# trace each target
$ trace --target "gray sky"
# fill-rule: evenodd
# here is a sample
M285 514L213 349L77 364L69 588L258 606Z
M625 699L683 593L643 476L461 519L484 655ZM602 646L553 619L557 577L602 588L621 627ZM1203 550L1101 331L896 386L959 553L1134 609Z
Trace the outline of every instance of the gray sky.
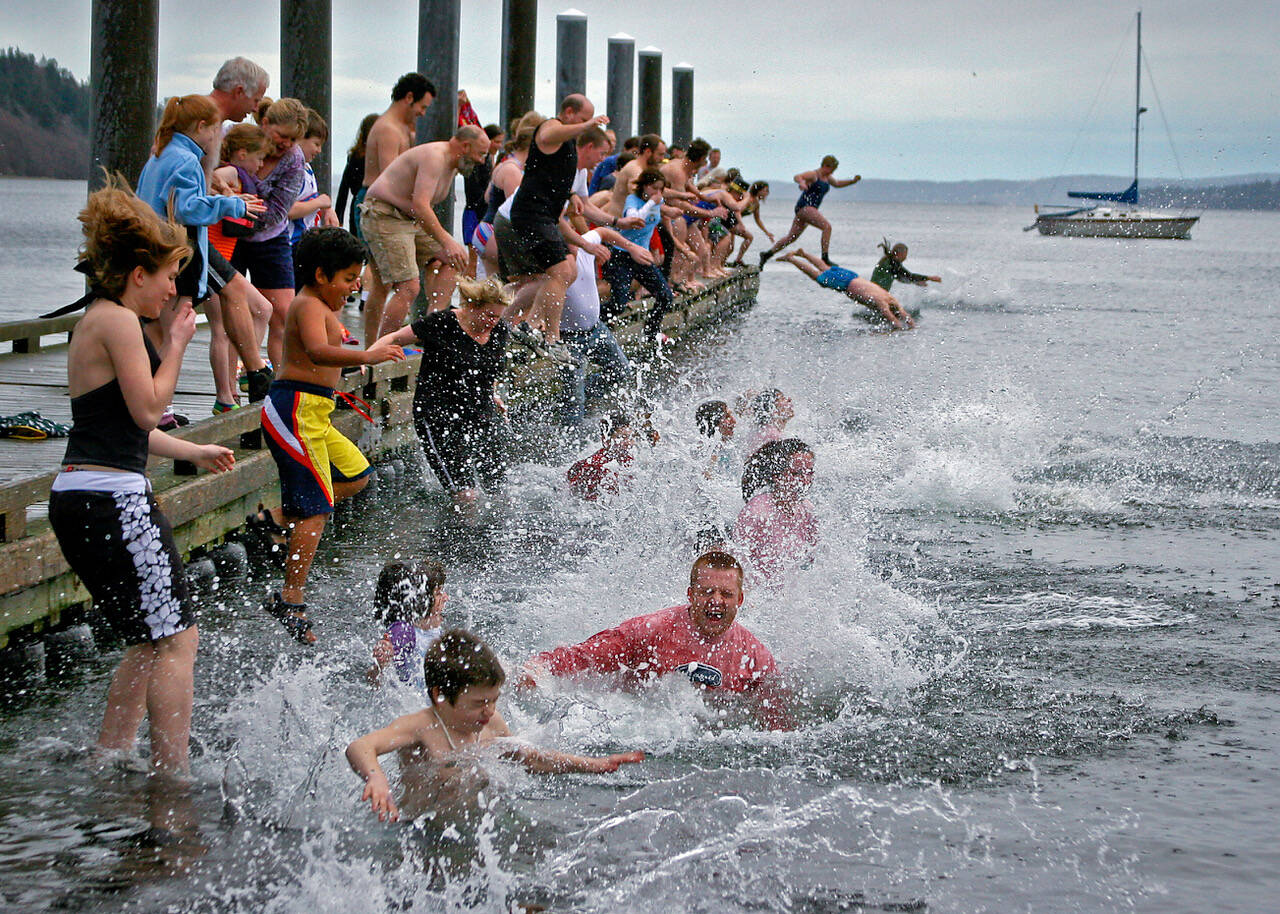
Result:
M669 126L670 65L688 61L695 72L695 131L725 150L725 160L752 176L785 176L814 165L825 152L839 155L843 170L881 178L940 180L1043 177L1064 173L1126 174L1132 164L1133 10L1106 0L1035 0L997 5L983 0L788 3L771 0L623 3L610 0L540 3L537 104L544 112L553 106L555 14L573 5L589 15L588 92L603 111L606 38L621 30L664 50L664 132ZM1263 0L1146 0L1143 44L1186 177L1280 171L1275 131L1280 124L1280 5ZM394 79L415 67L417 4L411 0L334 0L334 156L339 166L362 114L385 109ZM198 4L161 0L160 95L205 91L222 59L244 53L278 76L279 3L274 0L226 0ZM0 30L5 44L54 58L81 78L88 77L90 0L0 0ZM502 0L463 0L461 83L484 121L497 119ZM1144 78L1143 174L1178 176L1156 100Z

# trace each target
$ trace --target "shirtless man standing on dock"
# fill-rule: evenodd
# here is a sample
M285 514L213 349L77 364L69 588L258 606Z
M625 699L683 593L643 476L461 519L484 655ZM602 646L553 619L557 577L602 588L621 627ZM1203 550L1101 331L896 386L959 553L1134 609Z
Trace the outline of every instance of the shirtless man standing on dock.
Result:
M433 208L453 192L455 174L465 175L486 159L490 140L483 129L465 124L450 140L417 145L397 156L368 188L361 210L361 227L377 272L393 294L386 303L377 337L399 330L420 287L419 272L431 261L438 264L428 279L428 310L441 310L449 305L458 271L466 271L467 252L435 215ZM366 309L366 327L370 315Z
M435 86L424 76L418 73L407 73L399 79L392 90L392 104L375 122L371 129L366 143L365 170L362 187L355 196L354 206L359 207L373 183L393 160L412 146L414 141L416 122L433 102L436 92ZM377 338L388 290L371 259L367 274L369 291L364 308L364 339L366 343Z

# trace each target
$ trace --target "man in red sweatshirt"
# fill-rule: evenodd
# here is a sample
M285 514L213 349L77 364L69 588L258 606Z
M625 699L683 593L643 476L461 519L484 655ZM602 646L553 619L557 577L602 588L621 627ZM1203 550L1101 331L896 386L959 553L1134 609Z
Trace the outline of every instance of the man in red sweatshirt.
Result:
M566 676L586 672L617 675L625 685L641 685L671 673L683 674L704 691L742 694L755 699L762 722L774 729L789 728L790 720L776 662L768 649L735 618L743 600L743 570L736 558L722 551L710 551L698 557L691 570L687 603L628 619L615 628L602 631L579 644L559 647L536 655L523 669L517 687L534 687L538 675Z

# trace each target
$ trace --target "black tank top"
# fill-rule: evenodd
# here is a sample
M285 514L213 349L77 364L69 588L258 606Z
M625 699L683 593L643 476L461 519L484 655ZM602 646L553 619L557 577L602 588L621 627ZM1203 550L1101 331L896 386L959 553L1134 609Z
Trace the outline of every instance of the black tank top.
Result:
M551 155L543 154L537 143L537 131L526 161L523 180L511 208L511 221L513 225L528 224L556 224L572 190L577 171L577 149L574 140L567 140ZM537 127L538 133L546 126L545 122Z
M72 424L63 465L89 464L108 467L145 474L149 450L148 444L149 432L138 427L130 414L117 378L99 387L71 399ZM153 377L161 364L161 359L144 332L143 338Z

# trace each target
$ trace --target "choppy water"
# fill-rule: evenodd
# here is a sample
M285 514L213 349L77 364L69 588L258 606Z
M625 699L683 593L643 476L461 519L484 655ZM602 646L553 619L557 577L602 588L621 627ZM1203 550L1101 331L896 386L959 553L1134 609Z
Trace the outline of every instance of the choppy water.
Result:
M324 642L308 654L252 607L263 583L228 582L204 596L197 685L195 787L188 796L147 795L140 774L92 771L86 763L114 653L11 699L0 717L0 899L15 910L320 912L490 910L531 902L559 911L1257 911L1270 909L1280 883L1278 765L1280 455L1277 284L1280 217L1209 212L1188 243L1047 239L1019 231L1031 214L1003 208L830 205L840 263L869 271L880 235L912 244L911 268L943 275L943 285L902 291L924 314L918 333L885 335L852 318L845 302L781 263L765 270L758 308L679 354L655 413L665 441L640 461L636 487L605 506L568 502L560 480L567 460L519 465L479 529L445 523L442 496L430 479L387 487L324 542L310 587ZM371 692L361 677L376 630L366 611L378 566L396 554L440 554L450 567L451 621L476 628L513 667L535 651L681 599L694 533L708 515L730 519L742 503L731 480L702 481L691 453L693 405L768 384L783 387L798 404L792 429L815 446L823 544L816 563L782 591L749 593L741 618L772 647L799 684L799 731L774 735L716 715L676 682L640 698L566 685L504 702L512 728L544 744L593 753L643 747L651 758L612 777L535 778L494 761L479 821L447 831L383 827L364 811L340 750L349 739L417 705L405 692ZM162 807L181 841L158 852L135 839ZM789 199L768 209L770 228L785 230ZM2 305L20 307L6 282Z

